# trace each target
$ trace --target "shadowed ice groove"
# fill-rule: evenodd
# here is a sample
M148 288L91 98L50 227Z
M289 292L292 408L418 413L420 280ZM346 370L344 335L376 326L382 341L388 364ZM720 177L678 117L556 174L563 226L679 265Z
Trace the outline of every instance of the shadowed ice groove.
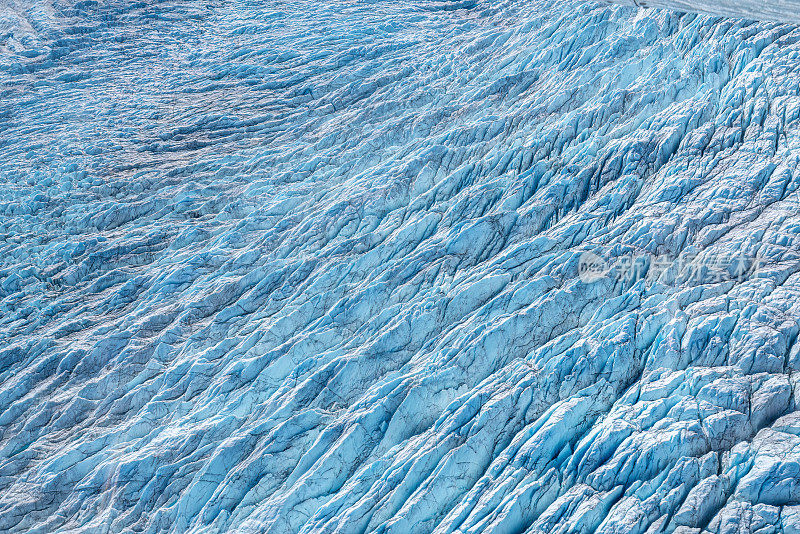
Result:
M0 340L0 532L538 533L565 532L796 532L800 527L800 424L798 420L800 233L800 31L789 25L630 9L579 0L367 1L16 1L3 7L0 55Z

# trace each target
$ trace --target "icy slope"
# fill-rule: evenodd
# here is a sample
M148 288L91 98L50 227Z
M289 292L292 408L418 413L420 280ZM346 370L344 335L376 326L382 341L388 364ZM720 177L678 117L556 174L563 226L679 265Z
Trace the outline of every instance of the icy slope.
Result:
M800 23L800 0L607 0L622 5L642 7L651 7L671 9L683 11L704 13L713 15L784 22Z
M15 1L1 11L0 155L0 532L393 532L796 532L800 527L800 414L796 411L800 301L800 172L800 30L790 26L552 0L207 2ZM625 259L637 264L639 276L626 277Z

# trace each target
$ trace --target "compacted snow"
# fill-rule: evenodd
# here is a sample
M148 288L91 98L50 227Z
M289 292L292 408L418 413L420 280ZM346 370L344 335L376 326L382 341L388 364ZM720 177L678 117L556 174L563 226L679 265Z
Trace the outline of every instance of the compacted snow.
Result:
M797 532L800 527L800 342L800 30L790 25L709 17L572 0L208 0L202 1L14 0L0 9L0 532L508 533L535 532Z

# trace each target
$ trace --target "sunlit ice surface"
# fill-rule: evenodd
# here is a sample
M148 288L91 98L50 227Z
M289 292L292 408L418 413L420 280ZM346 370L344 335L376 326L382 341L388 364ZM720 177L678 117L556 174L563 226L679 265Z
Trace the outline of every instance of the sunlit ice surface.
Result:
M721 16L800 24L800 0L607 0L615 3L634 6L673 9L682 11L708 14Z
M788 24L566 0L249 1L13 0L0 13L0 532L333 533L796 532L800 525L800 414L797 410L800 334L800 31Z

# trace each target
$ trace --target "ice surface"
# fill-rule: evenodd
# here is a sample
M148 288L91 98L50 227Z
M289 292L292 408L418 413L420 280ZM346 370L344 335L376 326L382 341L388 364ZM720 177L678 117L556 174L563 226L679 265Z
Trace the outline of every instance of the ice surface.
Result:
M724 16L783 22L800 23L800 0L608 0L612 2L631 6L663 8L702 13Z
M254 1L15 0L0 11L0 311L0 532L512 533L519 532L797 532L800 527L800 412L796 411L800 327L800 197L800 32L795 26L627 8L577 0ZM625 258L644 259L642 276L626 278Z

